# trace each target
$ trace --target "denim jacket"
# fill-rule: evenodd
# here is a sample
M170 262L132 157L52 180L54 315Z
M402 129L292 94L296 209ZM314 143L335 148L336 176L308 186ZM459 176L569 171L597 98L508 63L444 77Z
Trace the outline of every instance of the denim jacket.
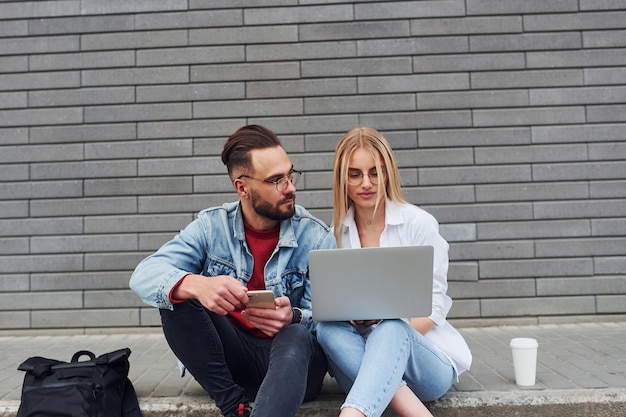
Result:
M196 219L170 241L165 244L156 252L139 263L130 279L130 287L146 304L163 309L174 309L169 297L172 288L188 273L205 275L209 280L212 276L227 275L234 277L245 285L250 280L253 269L253 259L246 241L241 210L238 202L233 202L201 211ZM275 297L288 296L292 306L300 308L303 313L302 324L314 331L315 326L311 316L311 295L308 264L308 252L314 249L336 249L335 239L328 226L300 206L296 206L295 216L281 222L278 244L265 266L265 287L273 292Z

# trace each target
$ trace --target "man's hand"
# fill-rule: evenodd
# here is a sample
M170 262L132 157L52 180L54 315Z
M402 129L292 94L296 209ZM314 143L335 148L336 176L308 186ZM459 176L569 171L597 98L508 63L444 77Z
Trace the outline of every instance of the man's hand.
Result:
M229 276L205 277L201 275L190 274L185 277L174 290L172 294L173 298L182 300L191 299L196 299L207 309L218 314L224 315L238 308L242 308L248 303L247 291L245 286L234 278Z
M291 324L292 316L291 306L289 298L285 296L281 297L275 298L275 309L257 308L247 308L241 312L242 317L252 324L261 331L269 336L273 336L284 327Z

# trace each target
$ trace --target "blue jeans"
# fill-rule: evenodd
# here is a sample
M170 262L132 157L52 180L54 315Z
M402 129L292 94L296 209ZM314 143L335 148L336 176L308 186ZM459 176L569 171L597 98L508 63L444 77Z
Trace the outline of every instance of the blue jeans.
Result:
M455 372L450 360L433 346L426 338L402 320L382 320L365 339L349 322L320 322L317 326L317 338L327 355L330 371L342 389L348 394L342 407L352 407L357 409L368 417L380 417L397 391L404 383L424 402L435 400L447 392L454 380Z
M296 324L285 327L272 339L260 339L240 330L225 317L208 311L195 299L174 305L174 311L164 309L160 310L164 334L172 351L214 401L224 416L229 416L240 404L254 399L253 417L294 417L303 401L309 401L319 394L327 368L324 354L316 339L304 325Z

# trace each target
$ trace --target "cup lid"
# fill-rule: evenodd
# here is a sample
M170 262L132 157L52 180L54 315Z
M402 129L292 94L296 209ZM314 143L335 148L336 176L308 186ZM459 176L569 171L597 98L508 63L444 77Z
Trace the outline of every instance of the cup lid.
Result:
M538 347L538 343L536 339L532 338L513 338L510 342L510 347L523 348L533 348Z

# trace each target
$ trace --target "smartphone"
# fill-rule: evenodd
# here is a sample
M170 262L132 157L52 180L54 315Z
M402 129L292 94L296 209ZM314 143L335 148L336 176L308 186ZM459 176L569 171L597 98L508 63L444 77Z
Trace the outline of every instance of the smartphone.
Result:
M272 290L251 290L247 292L249 300L247 307L261 308L275 309L274 296Z

